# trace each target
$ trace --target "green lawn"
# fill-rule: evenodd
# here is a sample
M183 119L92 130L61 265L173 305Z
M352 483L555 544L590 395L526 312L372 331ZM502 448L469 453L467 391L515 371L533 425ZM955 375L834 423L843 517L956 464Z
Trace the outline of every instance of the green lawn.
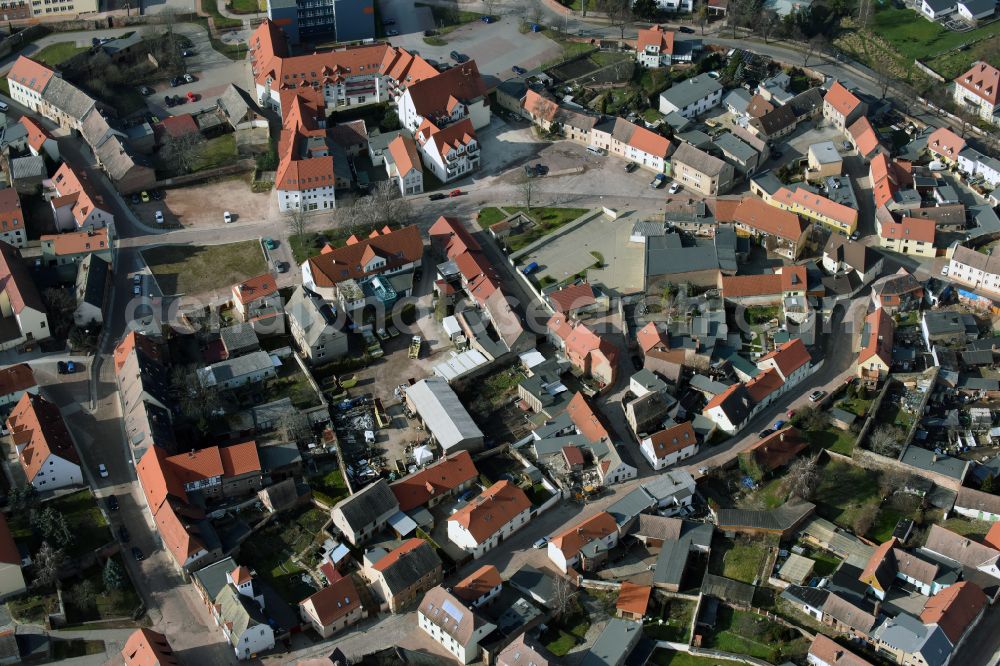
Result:
M976 540L982 540L991 527L991 523L983 521L972 520L960 517L954 517L944 521L936 521L943 527L954 532Z
M831 461L820 472L820 483L813 501L817 504L817 513L839 525L852 530L854 520L862 506L872 503L878 504L878 473L839 461Z
M48 615L57 611L59 605L57 595L53 593L43 595L30 595L8 600L7 605L9 611L15 620L25 624L44 624Z
M657 109L651 108L647 108L641 114L644 120L651 123L654 123L662 119L662 115Z
M562 48L562 52L560 56L548 62L543 64L542 68L544 69L572 59L580 55L589 51L595 50L594 46L586 42L578 42L569 40L564 34L556 30L547 28L543 32L548 38L558 43Z
M747 655L776 664L788 659L804 657L810 643L797 632L757 614L721 606L715 631L709 636L704 646L726 652Z
M229 290L232 285L266 272L267 266L259 241L250 240L236 243L217 245L188 246L168 245L149 248L142 251L143 258L157 281L159 288L164 295L195 294L215 289Z
M589 617L585 614L579 613L549 622L549 629L539 637L548 650L558 657L564 656L577 644L583 642L590 625Z
M237 19L231 19L222 15L218 9L218 0L202 0L201 5L203 11L212 17L216 27L220 29L238 27L242 26L242 21Z
M199 156L192 166L192 172L196 172L225 166L233 163L237 157L236 142L236 137L234 133L228 133L223 135L209 139L202 148Z
M52 507L64 515L74 535L73 541L64 549L68 557L76 557L86 554L112 541L113 537L91 491L87 488L45 503L42 507ZM33 531L27 511L10 515L10 526L12 534L16 539L25 543L32 552L40 546L41 536Z
M883 404L879 412L879 423L894 425L902 429L904 433L908 431L913 422L913 416L909 413L901 408L899 404Z
M656 618L644 625L643 630L647 637L657 640L663 640L677 642L687 642L690 637L690 630L695 606L694 602L681 599L666 599ZM662 620L662 625L658 622Z
M785 491L785 480L781 477L775 477L759 485L756 490L752 493L740 504L748 508L756 508L761 507L770 509L775 508L784 503L787 495Z
M822 577L832 574L840 564L840 560L834 556L820 550L814 550L807 556L815 562L813 570L814 575Z
M504 219L506 216L500 208L494 207L488 207L480 210L477 217L477 222L480 228L487 229L492 225Z
M240 555L241 562L252 568L275 588L285 601L293 605L316 591L300 579L304 569L296 559L313 564L316 560L312 552L322 537L320 530L329 515L314 506L289 519L283 519L271 523L242 545Z
M745 320L751 325L757 325L764 324L773 319L779 318L781 311L780 306L765 306L760 305L756 306L750 306L745 309Z
M823 430L815 431L808 431L806 435L812 445L817 448L827 449L845 455L852 455L855 446L856 436L853 432L838 429L831 426Z
M336 469L324 475L311 477L308 480L314 496L318 499L328 504L332 505L349 494L346 483L340 470Z
M767 555L766 547L761 543L737 542L725 554L724 559L723 576L747 583L753 584L760 573Z
M5 96L10 97L9 83L5 77L0 80L0 90Z
M437 36L432 35L423 37L423 42L431 46L444 46L448 44L447 40Z
M958 47L966 43L994 35L1000 34L1000 23L996 23L964 33L952 31L935 22L928 21L914 10L887 8L876 13L871 23L871 30L885 39L907 59L924 59ZM973 60L965 53L965 70Z
M439 34L446 34L465 24L480 20L483 15L482 13L466 11L437 5L429 5L425 3L415 2L413 7L430 7L436 28Z
M229 0L230 10L235 13L242 14L254 14L262 11L266 11L266 3L263 3L258 0Z
M639 79L639 85L646 94L651 96L664 91L670 86L671 78L669 71L662 68L644 69Z
M477 383L474 397L469 408L470 412L485 417L509 402L516 394L518 385L526 376L523 372L515 368L504 368L485 377Z
M122 590L105 589L103 579L103 570L100 566L91 568L64 584L64 598L66 603L67 619L71 624L131 617L142 602L125 572L127 586ZM90 603L80 603L77 592L84 581L88 581L95 595ZM124 573L126 567L119 554L116 558Z
M89 47L79 47L72 41L67 42L59 42L51 44L32 54L32 58L49 66L53 67L80 53L87 51Z
M268 385L268 401L277 400L288 397L296 408L305 409L319 405L319 399L305 375L295 366L293 372L284 376L280 376Z
M854 414L860 417L866 416L873 400L869 399L864 399L855 397L857 398L843 398L836 406L843 410Z
M520 249L587 213L589 209L577 208L536 207L529 210L523 207L504 207L511 213L518 211L527 213L535 222L529 229L519 234L513 234L507 238L507 246L513 251Z
M634 55L630 54L613 52L606 52L598 51L591 56L591 60L595 63L601 66L606 66L627 60L632 60Z
M362 224L329 229L318 232L307 232L301 235L293 234L289 236L289 244L293 254L295 263L300 264L309 258L320 254L322 247L321 242L323 238L333 247L340 247L346 244L346 240L353 234L360 238L366 238L375 227L380 228L384 225L371 225Z
M649 663L659 666L717 666L723 663L728 664L739 662L724 661L714 657L710 658L697 656L687 653L674 651L660 648L654 651L652 655Z

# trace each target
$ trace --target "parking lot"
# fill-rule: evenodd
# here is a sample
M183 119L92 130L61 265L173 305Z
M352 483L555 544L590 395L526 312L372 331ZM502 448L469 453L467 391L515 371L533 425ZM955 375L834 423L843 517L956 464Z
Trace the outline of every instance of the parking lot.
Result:
M182 189L166 189L161 191L163 197L161 201L151 200L147 203L129 203L138 218L149 226L155 226L155 211L162 211L165 227L201 228L225 226L224 214L228 209L233 215L235 223L259 223L278 219L276 199L271 192L253 193L243 179L234 178L197 185L186 186Z

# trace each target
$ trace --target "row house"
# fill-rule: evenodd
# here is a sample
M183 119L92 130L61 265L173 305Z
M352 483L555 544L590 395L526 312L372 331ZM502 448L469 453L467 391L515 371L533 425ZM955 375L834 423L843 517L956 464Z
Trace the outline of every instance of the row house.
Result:
M935 237L936 233L936 225L934 220L910 217L903 217L897 221L891 214L876 217L876 224L880 247L899 253L930 258L936 257Z
M253 572L245 566L237 566L230 557L214 566L213 575L225 569L225 581L214 592L208 605L213 619L239 660L251 659L273 648L275 644L274 630L265 611L265 598L262 590L254 584ZM205 577L205 572L197 572Z
M194 492L206 499L222 499L254 494L263 486L263 471L255 441L249 441L224 447L215 446L167 457L163 463L176 482L182 484L185 493L189 498Z
M312 627L322 638L326 639L343 630L361 621L366 615L358 592L351 576L345 576L331 582L325 587L299 602L299 611L302 621Z
M618 348L609 340L592 331L584 323L568 321L563 314L555 314L548 320L547 327L550 341L562 352L573 367L583 374L595 378L606 386L613 385L616 379L619 354Z
M659 109L662 114L677 113L683 117L691 119L712 109L721 104L724 88L717 78L709 73L703 73L679 82L660 94Z
M616 117L603 120L595 125L591 133L590 145L598 147L657 173L664 173L668 165L667 159L673 151L673 147L669 139L621 118Z
M25 393L37 395L39 390L32 368L26 362L13 365L0 369L0 410L19 403Z
M867 113L867 105L859 99L838 81L834 81L824 97L823 112L824 118L842 131L846 132L848 127Z
M442 562L432 547L423 539L413 538L389 552L379 548L367 551L364 556L362 575L370 584L373 597L381 610L387 610L392 613L399 613L416 601L426 592L442 582Z
M55 194L49 201L54 214L56 227L61 231L75 231L83 229L94 229L113 225L114 218L102 195L97 190L87 174L75 170L67 163L63 163L48 182Z
M673 154L671 161L671 172L675 181L705 196L718 196L726 193L733 187L735 174L733 165L683 141Z
M561 106L548 93L540 93L528 88L522 102L522 115L546 132L560 133L564 138L584 144L590 144L592 130L600 119L596 116L581 113Z
M1000 294L1000 254L988 255L963 246L956 246L948 266L948 275L949 279L975 289Z
M110 264L112 257L112 246L113 236L111 227L101 227L94 229L86 229L78 231L51 235L44 235L40 237L43 264L50 267L77 265L85 258L89 256L97 256Z
M396 499L400 511L409 512L421 507L432 508L445 499L455 497L469 489L478 481L479 473L468 451L460 451L443 458L431 465L406 476L390 484L390 488Z
M643 439L640 444L640 450L655 471L674 465L698 452L698 444L696 435L691 422L685 422L664 429L654 433Z
M859 353L856 363L858 377L868 385L875 386L887 377L891 370L895 323L890 314L880 307L866 317L859 340Z
M466 119L470 121L474 129L482 129L490 124L490 112L486 95L486 87L475 62L471 60L455 66L435 76L409 84L398 100L398 115L403 127L414 133L427 121L438 127L443 128Z
M5 243L15 248L23 248L27 242L27 233L24 221L24 216L19 195L16 189L9 187L0 190L0 241Z
M602 511L552 536L547 545L547 555L562 573L569 573L570 568L578 568L583 571L594 571L600 568L607 559L609 551L617 545L619 536L617 523L612 515Z
M339 146L328 142L322 107L310 106L302 96L295 95L290 102L284 117L278 149L280 159L275 178L275 182L280 212L296 211L307 212L336 208L337 175L334 152L344 150Z
M423 193L423 170L418 150L415 142L411 137L404 135L399 135L388 144L387 151L384 161L388 177L398 183L401 196L404 196Z
M18 249L0 241L0 329L3 333L0 337L0 350L14 349L21 345L49 338L50 334L46 309L35 283Z
M853 234L857 227L858 219L858 211L801 186L792 188L781 186L773 195L769 195L761 189L755 190L766 202L775 207L795 213L803 217L822 223L835 231L849 235Z
M36 394L24 392L6 420L6 428L9 432L22 469L29 483L38 491L49 491L84 483L77 449L59 409L55 404Z
M357 546L366 542L385 527L389 519L400 510L399 503L389 485L383 478L340 501L331 510L332 523L350 543Z
M802 248L808 235L808 226L794 213L780 209L776 210L761 199L753 197L748 197L743 199L733 212L733 223L738 230L760 240L767 250L783 256L794 261Z
M461 665L480 661L481 657L480 645L498 627L477 613L474 609L466 607L451 591L437 585L425 594L418 608L418 626L436 642L443 646Z

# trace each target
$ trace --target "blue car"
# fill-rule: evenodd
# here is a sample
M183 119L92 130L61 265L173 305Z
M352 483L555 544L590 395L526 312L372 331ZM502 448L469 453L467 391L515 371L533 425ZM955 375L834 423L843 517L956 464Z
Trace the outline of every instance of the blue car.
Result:
M512 72L517 75L523 75L527 73L527 71L525 68L518 66L514 65L516 66L512 66Z
M536 23L532 23L530 27L532 33L533 32L540 32L543 30L542 26Z
M773 426L773 430L776 431L780 430L786 423L786 421L782 420L777 420Z
M492 16L486 15L482 15L481 19L484 23L489 24L495 21L495 20Z
M525 275L529 275L535 271L539 268L538 262L532 262L521 271Z

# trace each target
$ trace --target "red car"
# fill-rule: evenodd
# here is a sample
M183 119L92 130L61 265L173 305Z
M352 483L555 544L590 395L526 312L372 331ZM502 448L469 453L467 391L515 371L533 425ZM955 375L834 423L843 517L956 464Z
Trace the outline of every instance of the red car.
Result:
M463 194L461 190L459 189L455 189L450 192L449 196L451 197L455 197L459 196Z
M192 102L196 101L199 97L194 93L189 91L186 95L187 99Z

